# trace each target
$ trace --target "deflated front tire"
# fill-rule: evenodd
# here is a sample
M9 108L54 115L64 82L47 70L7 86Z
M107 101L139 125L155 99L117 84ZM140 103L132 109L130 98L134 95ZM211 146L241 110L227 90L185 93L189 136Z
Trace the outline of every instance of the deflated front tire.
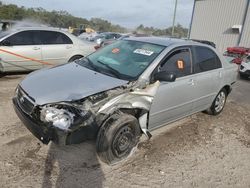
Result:
M100 129L97 137L96 146L98 154L101 160L109 164L113 164L118 162L125 158L130 154L132 150L137 144L139 140L141 133L140 127L137 119L133 116L128 114L122 113L115 113L104 123Z

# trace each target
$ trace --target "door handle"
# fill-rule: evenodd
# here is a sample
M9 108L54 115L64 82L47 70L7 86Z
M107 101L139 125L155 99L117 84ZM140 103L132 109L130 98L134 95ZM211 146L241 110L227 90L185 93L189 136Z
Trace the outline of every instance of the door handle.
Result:
M194 81L195 80L191 79L188 81L188 85L194 86L192 85L194 85Z
M33 47L33 50L40 50L40 47Z
M222 78L222 73L223 72L219 71L219 78Z

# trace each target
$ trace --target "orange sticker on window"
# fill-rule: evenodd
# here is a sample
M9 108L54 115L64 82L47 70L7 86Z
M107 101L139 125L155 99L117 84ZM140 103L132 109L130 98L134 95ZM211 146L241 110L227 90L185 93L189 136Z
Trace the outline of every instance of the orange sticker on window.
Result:
M184 62L182 60L178 60L177 63L178 70L179 69L184 69Z
M118 48L114 48L113 50L112 48L112 53L116 54L120 52L120 49Z

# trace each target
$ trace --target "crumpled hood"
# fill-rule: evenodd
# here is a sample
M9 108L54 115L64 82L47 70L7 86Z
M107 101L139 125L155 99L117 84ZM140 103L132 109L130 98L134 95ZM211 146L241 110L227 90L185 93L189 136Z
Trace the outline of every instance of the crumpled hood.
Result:
M39 70L28 75L20 84L21 88L31 97L35 100L36 104L41 105L48 103L51 103L63 101L69 101L81 99L88 96L126 84L128 81L121 80L116 78L101 74L79 65L75 63L70 63L64 65L48 69Z

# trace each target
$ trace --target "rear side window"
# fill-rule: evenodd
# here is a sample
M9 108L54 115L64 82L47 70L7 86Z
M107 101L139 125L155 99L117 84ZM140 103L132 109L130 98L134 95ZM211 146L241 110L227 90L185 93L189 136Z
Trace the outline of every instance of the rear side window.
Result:
M53 31L40 31L41 33L41 38L42 44L50 45L55 44L71 44L73 43L69 37L62 33Z
M167 57L160 66L159 69L161 71L165 71L174 73L176 76L177 77L181 77L186 76L191 74L191 54L189 49L178 49L173 52L168 56Z
M195 46L194 49L195 51L194 56L194 60L193 64L194 68L194 72L197 73L208 71L220 68L222 67L220 60L216 54L210 49L205 47L197 46Z
M11 45L15 46L18 45L35 45L40 44L40 41L38 35L39 37L39 31L22 31L20 32L15 34L11 36L4 40L7 40L10 44Z

